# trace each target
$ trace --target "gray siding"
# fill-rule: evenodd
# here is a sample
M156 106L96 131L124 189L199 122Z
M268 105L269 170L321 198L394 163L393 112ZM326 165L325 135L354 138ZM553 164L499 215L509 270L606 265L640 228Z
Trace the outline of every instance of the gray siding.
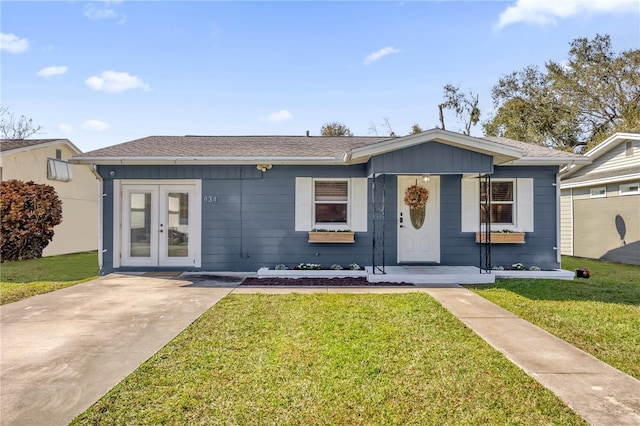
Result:
M491 249L493 266L507 267L518 261L529 267L535 265L545 269L558 268L556 248L556 192L555 179L558 167L504 167L496 166L492 178L534 178L534 232L526 235L525 244L492 244ZM479 265L479 245L475 243L475 233L461 231L461 190L460 175L441 176L441 263L447 265Z
M371 266L373 231L372 180L369 179L369 199L368 232L357 232L355 244L309 244L307 233L294 231L295 199L295 176L326 177L364 177L368 172L367 164L351 166L276 166L264 173L254 171L256 166L102 166L97 169L104 179L104 203L103 240L105 249L102 273L113 272L113 179L202 179L202 196L216 196L216 203L202 203L202 271L254 271L262 267L272 267L279 263L292 265L303 262L321 263L325 265L357 263ZM507 266L516 262L548 268L559 267L556 261L555 186L556 167L496 167L493 177L534 177L535 233L527 234L526 245L493 245L493 265ZM480 247L474 241L474 233L461 233L461 174L441 176L441 265L478 265ZM395 265L397 261L397 178L392 175L385 175L385 256L387 265ZM114 177L109 176L111 171L116 172ZM375 223L379 232L381 223Z
M493 158L490 156L435 142L431 142L383 154L370 159L367 171L367 175L382 173L405 174L420 173L445 174L493 172Z

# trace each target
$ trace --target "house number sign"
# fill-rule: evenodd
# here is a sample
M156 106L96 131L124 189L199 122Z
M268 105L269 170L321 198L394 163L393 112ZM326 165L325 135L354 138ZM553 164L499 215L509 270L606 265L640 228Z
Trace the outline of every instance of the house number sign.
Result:
M210 195L206 195L204 196L203 197L203 202L208 203L216 203L217 201L217 197L215 196Z

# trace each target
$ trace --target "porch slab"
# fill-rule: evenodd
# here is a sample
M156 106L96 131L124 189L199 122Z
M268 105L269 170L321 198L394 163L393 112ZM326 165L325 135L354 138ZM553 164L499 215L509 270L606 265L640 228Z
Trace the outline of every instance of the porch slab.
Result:
M385 274L378 273L374 274L371 266L365 267L368 282L380 282L409 283L418 285L423 284L490 284L495 282L495 275L488 273L481 273L479 268L472 266L389 266L385 267Z

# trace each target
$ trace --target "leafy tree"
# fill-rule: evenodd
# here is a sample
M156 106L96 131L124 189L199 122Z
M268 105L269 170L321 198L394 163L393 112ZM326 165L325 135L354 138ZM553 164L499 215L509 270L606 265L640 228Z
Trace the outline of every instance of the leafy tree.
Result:
M567 61L560 63L551 61L546 64L544 72L530 66L502 77L493 88L492 95L496 112L494 116L482 125L486 134L509 137L563 149L571 149L577 145L586 144L593 146L615 132L621 131L634 132L640 131L640 50L636 49L617 54L613 52L609 35L596 35L593 39L579 38L571 42Z
M531 143L562 148L575 145L578 140L578 125L575 115L575 110L569 105L563 103L555 96L550 79L536 67L530 66L502 77L492 90L492 95L497 111L493 118L483 124L484 130L487 135L502 136Z
M417 124L412 125L411 131L410 134L415 134L420 133L424 130L419 126L419 124L415 123Z
M9 139L22 140L34 134L40 133L42 126L34 126L32 119L29 119L22 115L17 119L12 112L10 112L8 107L4 106L0 108L0 137L3 139Z
M344 124L338 121L328 122L324 124L321 128L320 132L321 136L353 136L353 134L349 128Z
M454 86L451 84L444 85L444 97L445 101L439 105L439 115L441 127L445 131L445 127L443 113L443 109L449 109L453 110L458 118L463 120L465 125L464 135L470 135L471 126L478 123L480 116L480 110L478 107L479 99L478 95L474 95L473 92L469 92L469 96L461 92L459 86Z
M30 259L41 257L44 249L54 236L54 227L62 222L62 204L52 186L41 184L37 184L32 181L24 182L17 180L9 180L0 183L0 257L2 262L7 261Z

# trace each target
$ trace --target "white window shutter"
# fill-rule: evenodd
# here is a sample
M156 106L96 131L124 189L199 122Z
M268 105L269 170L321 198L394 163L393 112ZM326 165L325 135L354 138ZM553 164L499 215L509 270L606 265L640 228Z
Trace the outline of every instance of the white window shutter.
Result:
M519 231L524 232L534 232L534 183L532 178L522 178L517 180L517 186L516 195L517 199L516 212L516 226Z
M368 186L368 178L351 178L351 222L350 227L353 232L367 232L367 210L368 196L367 192Z
M463 178L461 181L461 232L475 232L479 231L479 211L480 207L478 179L467 179Z
M312 211L313 205L312 199L313 195L312 186L312 177L296 177L295 200L295 231L310 231L312 228L312 219L313 215Z

